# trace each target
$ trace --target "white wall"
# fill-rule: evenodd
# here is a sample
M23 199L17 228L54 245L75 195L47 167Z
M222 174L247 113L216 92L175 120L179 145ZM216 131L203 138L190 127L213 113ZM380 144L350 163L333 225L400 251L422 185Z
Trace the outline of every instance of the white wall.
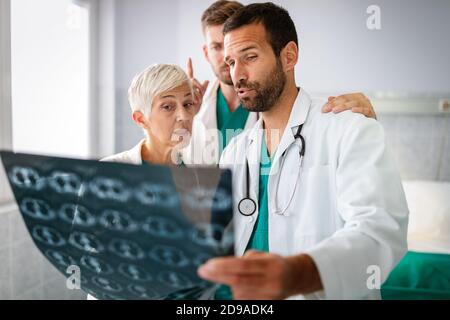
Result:
M290 11L297 26L300 40L301 59L297 74L300 81L308 90L316 92L347 91L355 90L368 92L385 91L403 92L417 94L450 92L450 78L447 74L450 70L450 42L448 36L450 29L450 0L433 0L429 1L415 0L319 0L313 1L283 0L278 2L284 5ZM367 15L366 10L370 4L377 4L381 10L381 30L367 30L366 23Z
M142 137L142 133L134 124L131 119L130 109L127 98L127 90L133 76L147 66L154 63L177 63L178 47L178 35L176 31L178 27L178 14L177 9L179 1L175 0L168 1L142 0L123 1L117 0L115 8L115 49L116 83L116 108L117 112L116 123L116 150L122 150L130 147Z

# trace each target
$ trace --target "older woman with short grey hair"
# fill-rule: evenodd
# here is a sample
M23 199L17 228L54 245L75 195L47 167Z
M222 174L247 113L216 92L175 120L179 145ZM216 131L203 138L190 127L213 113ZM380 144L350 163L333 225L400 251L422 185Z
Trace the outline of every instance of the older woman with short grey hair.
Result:
M155 64L147 68L135 76L128 91L129 102L132 110L132 119L138 126L142 128L146 136L133 149L102 159L106 161L127 162L127 163L140 164L147 162L157 164L178 164L182 162L180 149L188 145L191 135L193 118L199 110L202 94L197 87L193 88L192 82L184 71L176 65L162 64Z

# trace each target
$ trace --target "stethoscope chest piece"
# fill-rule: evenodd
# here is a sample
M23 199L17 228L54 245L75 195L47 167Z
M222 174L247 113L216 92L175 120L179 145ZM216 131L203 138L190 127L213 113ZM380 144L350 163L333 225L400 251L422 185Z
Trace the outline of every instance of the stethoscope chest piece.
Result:
M256 205L255 201L247 197L241 200L238 205L238 209L241 214L245 216L249 216L253 215L256 211Z

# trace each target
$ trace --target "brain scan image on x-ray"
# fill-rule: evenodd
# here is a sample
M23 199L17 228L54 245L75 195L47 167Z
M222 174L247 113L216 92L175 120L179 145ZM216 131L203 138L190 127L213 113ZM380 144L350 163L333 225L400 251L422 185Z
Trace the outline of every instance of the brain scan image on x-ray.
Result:
M94 226L97 222L93 214L90 213L86 208L81 205L70 203L62 205L58 212L59 212L59 218L63 221L67 222L69 224L77 225L81 227L90 228Z
M68 267L79 267L81 289L99 299L117 300L130 299L197 299L208 298L206 294L215 288L215 284L199 279L196 269L210 258L234 254L233 209L230 171L214 168L196 168L143 165L134 165L1 152L1 157L17 203L27 228L35 244L53 266L69 278Z
M65 194L76 194L80 191L81 183L80 178L76 175L72 173L68 173L59 171L55 171L49 176L48 183L51 188L58 193Z
M50 260L50 261L55 263L62 267L66 268L70 266L71 265L75 265L75 260L70 256L63 252L58 251L50 249L43 254Z
M38 191L44 188L45 184L45 180L41 178L37 171L32 168L28 167L14 166L9 173L9 179L11 183L15 186L19 188Z
M86 255L81 258L81 265L85 267L94 273L106 275L111 274L114 272L114 268L109 264L103 260L97 257L90 255Z
M49 247L60 247L65 245L66 241L60 232L50 227L40 225L36 225L31 229L31 233L32 237L42 244Z
M24 198L20 204L20 208L23 213L34 219L48 221L54 219L56 216L55 212L53 211L47 203L41 200L37 199L29 198Z
M69 245L70 244L79 250L88 252L96 254L104 251L105 249L103 244L93 235L77 231L70 233L69 241Z
M171 239L173 240L182 238L183 234L183 231L180 226L170 219L156 216L146 218L142 227L143 231L155 237L162 238Z
M135 232L138 226L127 213L115 210L106 209L108 210L103 211L99 220L100 224L105 228L125 233L130 233Z

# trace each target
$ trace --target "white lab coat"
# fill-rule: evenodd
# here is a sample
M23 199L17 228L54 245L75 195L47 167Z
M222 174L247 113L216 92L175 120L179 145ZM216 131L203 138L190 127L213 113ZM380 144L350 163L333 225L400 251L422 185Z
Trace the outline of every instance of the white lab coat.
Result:
M106 157L99 161L114 162L127 163L131 164L140 165L143 163L141 149L142 151L142 145L144 144L145 140L146 139L142 139L139 143L132 148L132 149L124 151L120 153Z
M217 99L217 91L219 87L219 82L217 79L207 90L204 96L201 108L199 112L194 118L193 122L192 135L190 143L187 147L182 150L182 157L185 164L196 165L217 165L220 159L219 140L220 131L217 127L217 113L216 109ZM244 130L250 129L256 122L258 118L257 113L250 113L245 126Z
M370 290L367 285L369 277L375 273L369 266L379 266L382 284L390 272L405 254L407 250L406 238L408 217L408 209L398 172L386 144L383 129L377 121L349 111L338 114L324 114L320 111L325 101L311 100L308 94L301 89L293 107L288 123L273 160L268 184L269 234L269 251L283 256L306 253L314 259L325 290L310 295L291 297L295 299L380 299L380 290ZM252 129L233 139L223 153L220 163L221 167L233 169L233 188L235 212L236 254L240 256L244 253L256 221L258 212L248 218L238 212L237 205L246 193L246 157L250 164L250 196L257 201L258 197L259 163L262 133L262 118ZM301 169L299 152L300 140L294 141L294 135L298 126L304 122L302 134L306 142L305 155ZM284 165L277 171L281 154L288 149Z

